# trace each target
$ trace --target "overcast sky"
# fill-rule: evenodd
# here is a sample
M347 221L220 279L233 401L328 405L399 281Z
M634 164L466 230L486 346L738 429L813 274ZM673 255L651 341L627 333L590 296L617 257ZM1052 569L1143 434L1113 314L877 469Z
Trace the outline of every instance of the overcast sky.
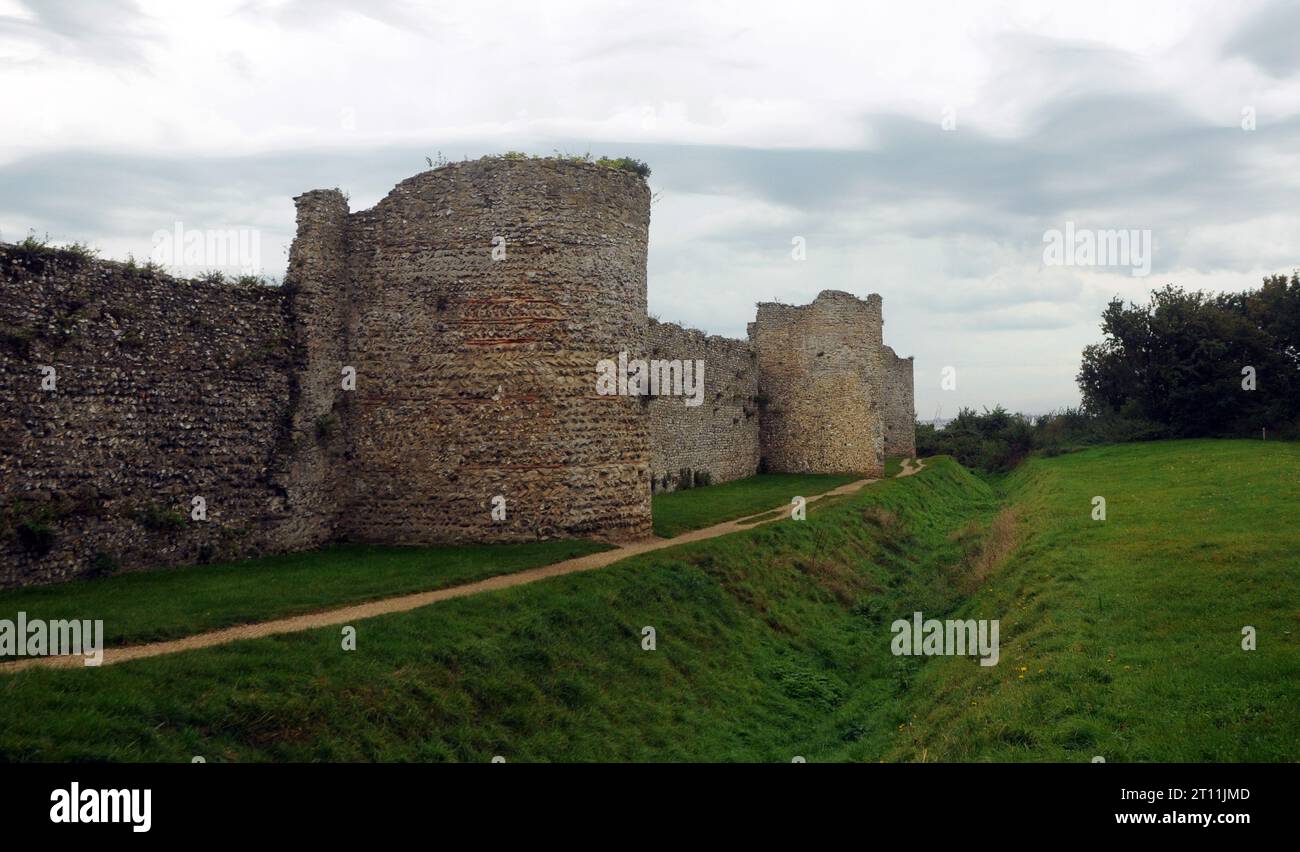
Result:
M109 258L149 257L155 231L174 227L259 229L264 271L282 276L294 225L293 195L335 185L349 193L353 210L370 206L439 152L452 159L513 150L636 156L654 168L648 302L653 315L741 338L759 300L804 303L825 288L884 295L885 342L916 359L917 410L923 418L996 403L1035 413L1078 402L1074 380L1082 347L1098 338L1098 314L1113 295L1144 302L1148 290L1170 282L1193 288L1241 289L1300 264L1300 47L1300 6L1279 2L886 3L459 2L338 2L0 1L0 240L15 242L32 230L54 241L87 241ZM1130 266L1045 265L1043 235L1071 221L1077 230L1149 230L1154 250L1149 276L1133 276ZM956 368L957 390L940 389L945 366ZM792 258L793 238L806 241L806 260Z

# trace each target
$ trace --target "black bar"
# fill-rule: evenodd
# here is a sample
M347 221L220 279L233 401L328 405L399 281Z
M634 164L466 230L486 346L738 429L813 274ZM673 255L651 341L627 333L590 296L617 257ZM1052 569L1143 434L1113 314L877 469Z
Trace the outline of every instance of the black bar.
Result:
M879 828L892 827L975 838L989 829L1014 833L1040 828L1058 831L1053 840L1084 834L1230 838L1260 827L1276 832L1295 827L1292 801L1300 773L1294 764L1091 764L564 765L307 765L238 765L213 763L174 765L0 765L0 795L7 834L22 829L43 837L111 837L128 843L160 837L188 840L246 837L258 825L257 836L331 837L374 829L488 830L502 835L532 826L540 837L562 827L592 830L605 823L612 830L620 821L735 820L737 831L759 829L769 820L826 830L841 822L865 841ZM79 790L150 790L150 830L135 833L129 821L110 824L56 823L50 820L54 790L71 791L74 781ZM1116 814L1244 815L1247 822L1120 824ZM1124 791L1161 792L1161 798L1123 798ZM626 841L635 847L644 839L640 829Z

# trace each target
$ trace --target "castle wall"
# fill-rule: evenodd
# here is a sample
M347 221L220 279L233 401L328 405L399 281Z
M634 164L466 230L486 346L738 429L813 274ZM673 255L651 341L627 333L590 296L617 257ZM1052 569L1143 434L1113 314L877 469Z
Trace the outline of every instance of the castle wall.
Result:
M555 536L642 537L650 533L650 449L648 421L641 398L596 394L596 362L645 346L649 192L643 180L627 172L573 162L501 159L455 164L405 180L373 209L352 214L338 191L313 191L297 198L298 228L284 288L192 282L57 250L0 246L0 586L30 585L98 573L314 547L336 538L392 543L525 540ZM56 367L56 392L41 391L41 364ZM194 496L206 500L207 521L189 518ZM507 500L504 520L490 514L497 494ZM356 369L355 390L343 387L344 368Z
M585 162L501 159L452 164L402 181L374 208L353 213L338 190L309 191L296 199L298 227L283 288L179 280L128 264L97 261L71 251L0 245L0 587L38 584L103 573L306 549L338 539L396 544L576 537L638 538L651 533L651 488L680 488L683 469L717 483L769 471L881 474L882 455L914 455L912 363L881 344L881 299L825 290L808 306L762 303L745 342L646 319L649 190L642 178ZM636 358L705 362L704 393L699 407L679 397L598 394L596 364L622 352ZM40 389L45 364L56 369L55 391ZM193 497L205 499L207 520L191 518ZM505 518L492 516L496 496L505 499Z
M913 358L900 358L889 346L883 346L881 367L884 440L884 455L889 458L916 456Z
M290 456L290 391L286 368L292 356L281 293L276 288L181 281L118 263L102 262L60 251L0 245L0 587L41 584L115 570L207 561L280 549L283 526L293 514L277 481ZM206 500L207 521L191 521L192 497ZM55 367L55 390L42 390L42 365Z
M640 399L596 395L596 362L640 348L645 337L649 192L643 180L627 172L566 161L495 159L454 164L405 180L374 208L349 217L348 260L354 303L348 330L350 357L359 374L348 429L353 444L341 530L348 539L406 543L524 540L556 536L641 537L650 533L649 437ZM505 498L506 518L493 520L492 500ZM504 238L504 258L492 258L495 238Z
M638 355L651 359L704 361L704 398L699 406L687 406L681 396L646 397L645 406L648 414L651 449L651 472L655 490L672 490L681 486L682 471L704 472L711 485L756 474L759 461L758 373L754 349L749 342L712 335L651 319L649 323L645 347Z
M806 307L761 302L750 332L757 358L762 406L761 437L764 467L770 472L815 473L855 472L877 476L882 473L883 417L879 388L882 319L880 296L872 294L865 301L840 291L824 291Z

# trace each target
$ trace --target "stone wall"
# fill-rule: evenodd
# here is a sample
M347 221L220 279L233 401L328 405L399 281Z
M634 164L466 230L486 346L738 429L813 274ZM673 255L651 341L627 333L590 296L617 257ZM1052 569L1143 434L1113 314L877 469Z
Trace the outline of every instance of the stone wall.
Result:
M644 181L631 173L594 165L553 160L490 159L454 164L406 179L375 207L349 216L346 229L346 284L352 302L347 322L347 363L357 368L357 387L342 425L351 453L345 489L340 497L342 533L351 540L396 543L523 540L552 537L635 538L650 534L649 437L640 399L595 394L596 362L640 345L645 336L649 191ZM307 256L318 236L300 233L293 251ZM504 497L505 519L492 516L493 499Z
M317 544L319 534L293 529L296 511L281 484L294 452L287 367L294 356L281 293L274 288L177 280L128 265L96 261L71 252L0 245L0 587L39 584L127 568L199 562ZM191 520L194 496L205 500L207 521ZM42 390L43 367L54 367L53 390Z
M414 544L455 541L517 541L551 537L639 538L651 533L651 487L678 488L683 469L717 484L759 471L881 473L883 453L914 454L912 364L881 344L881 299L825 290L808 306L761 303L746 342L646 320L646 261L650 197L645 181L629 172L572 161L498 158L453 164L404 180L373 208L353 213L338 190L314 190L296 198L298 227L283 288L180 280L129 264L96 261L80 253L24 245L0 247L0 587L40 584L81 576L311 548L335 540ZM596 386L597 364L624 351L634 358L705 361L703 402L690 407L681 396L601 395ZM43 367L54 367L54 390L42 390ZM195 496L205 501L206 520L190 516ZM504 498L505 517L492 515L497 496Z
M18 246L0 248L0 404L0 553L0 586L43 583L94 573L313 547L334 538L392 543L523 540L556 536L641 537L650 533L650 452L648 419L641 399L596 394L596 362L645 345L649 192L643 180L630 172L561 160L484 159L431 170L403 182L373 209L352 213L338 190L311 191L297 198L298 228L283 289L185 281L69 252ZM41 391L41 364L56 368L56 391ZM206 500L207 521L190 519L191 499ZM493 497L505 499L505 518L492 517ZM355 369L355 388L344 387L345 369Z
M754 349L749 342L712 335L651 319L649 323L645 346L638 356L652 359L704 361L704 396L699 406L688 406L681 396L647 397L651 451L651 471L654 490L672 490L681 487L683 471L696 478L703 471L707 482L715 484L756 474L759 461L758 374Z
M865 301L841 291L823 291L806 307L760 302L755 320L748 329L757 355L761 403L761 438L764 469L771 472L824 473L853 472L876 476L882 474L883 414L879 391L882 339L881 297L872 293Z
M916 455L913 358L901 358L888 346L883 346L881 375L883 382L881 390L883 403L884 454L887 458L912 457Z

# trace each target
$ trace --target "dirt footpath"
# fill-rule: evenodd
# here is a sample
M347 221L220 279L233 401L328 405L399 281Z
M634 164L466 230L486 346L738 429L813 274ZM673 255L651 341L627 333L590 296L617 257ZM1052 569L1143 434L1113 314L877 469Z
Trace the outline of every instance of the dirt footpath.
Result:
M669 539L651 538L625 544L614 549L522 571L443 589L399 596L298 616L237 626L167 641L104 649L102 666L224 644L230 642L345 624L380 615L407 611L450 599L537 582L544 579L601 568L636 555L691 542L713 538L783 519L785 513L757 523L752 520L790 508L783 506L686 533ZM29 658L0 665L0 673L8 673L34 666L61 668L84 667L84 657L76 655ZM810 504L824 497L854 493L875 479L862 479L806 499ZM919 467L899 474L903 476L919 472Z

